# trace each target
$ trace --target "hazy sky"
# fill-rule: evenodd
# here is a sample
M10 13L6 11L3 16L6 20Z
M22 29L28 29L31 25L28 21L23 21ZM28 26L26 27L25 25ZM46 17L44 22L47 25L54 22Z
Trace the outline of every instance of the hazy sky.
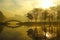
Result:
M8 15L10 17L16 15L14 14L21 15L28 13L27 12L31 10L36 6L40 5L41 2L45 0L0 0L0 11L2 11L6 17ZM60 0L51 0L51 2L55 3L53 4L58 4L59 5L60 4Z

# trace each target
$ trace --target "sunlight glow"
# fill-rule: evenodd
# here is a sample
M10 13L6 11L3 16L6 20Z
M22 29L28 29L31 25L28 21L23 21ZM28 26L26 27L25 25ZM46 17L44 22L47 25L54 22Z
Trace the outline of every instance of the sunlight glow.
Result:
M51 38L53 36L48 32L47 31L46 36L47 38Z
M56 5L54 4L49 0L43 0L40 5L41 7L41 8L45 9L51 7Z

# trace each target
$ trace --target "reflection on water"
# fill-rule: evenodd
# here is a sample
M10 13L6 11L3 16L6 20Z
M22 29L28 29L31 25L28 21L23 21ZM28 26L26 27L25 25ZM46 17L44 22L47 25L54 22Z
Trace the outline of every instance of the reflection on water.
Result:
M28 30L31 29L35 30L35 26L32 27L22 26L17 28L12 28L4 27L3 31L0 33L0 40L33 40L33 38L29 37L27 33ZM57 32L57 27L51 27L53 26L45 28L47 29L47 30L46 34L47 38L55 37L55 39L54 40L56 39L57 34L59 32L60 33L59 29L60 29L60 27L58 27L58 30L59 31ZM43 29L43 26L37 26L37 31L38 35L44 37L45 35L45 33ZM44 40L43 37L42 39ZM59 36L60 36L60 35L59 34ZM33 35L33 37L34 37L34 36Z
M33 40L28 37L26 31L30 28L26 27L22 26L23 27L15 28L9 28L5 27L0 35L0 39L7 40Z

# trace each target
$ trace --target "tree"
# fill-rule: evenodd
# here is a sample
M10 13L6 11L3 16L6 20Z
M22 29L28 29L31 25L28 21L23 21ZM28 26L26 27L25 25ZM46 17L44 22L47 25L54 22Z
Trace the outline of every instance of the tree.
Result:
M27 17L31 20L33 19L33 16L29 13L27 13Z
M57 19L60 20L60 7L58 5L57 12Z
M5 18L5 17L1 11L0 12L0 34L3 30L4 26L2 25L5 25L3 22Z
M44 20L48 19L47 18L48 12L45 10L42 14L43 21Z
M4 21L5 19L5 17L1 11L0 12L0 22Z
M28 13L27 16L31 21L33 18L33 16L32 15Z
M27 14L32 16L30 17L33 18L32 20L36 21L40 20L42 15L43 9L39 8L34 8L34 9L28 12Z

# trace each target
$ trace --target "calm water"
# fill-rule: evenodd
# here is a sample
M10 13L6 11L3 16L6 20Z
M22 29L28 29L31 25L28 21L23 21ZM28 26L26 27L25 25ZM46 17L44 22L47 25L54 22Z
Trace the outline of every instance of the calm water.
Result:
M31 28L34 29L34 27L21 26L21 27L16 28L12 28L4 27L3 31L0 33L0 40L32 40L32 38L31 38L27 35L27 31ZM38 27L38 31L39 29L41 33L42 29L41 27L40 27ZM56 26L54 29L54 32L57 28ZM50 29L48 28L47 28L48 30ZM51 28L52 30L52 27Z

